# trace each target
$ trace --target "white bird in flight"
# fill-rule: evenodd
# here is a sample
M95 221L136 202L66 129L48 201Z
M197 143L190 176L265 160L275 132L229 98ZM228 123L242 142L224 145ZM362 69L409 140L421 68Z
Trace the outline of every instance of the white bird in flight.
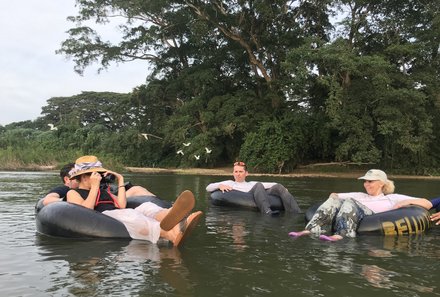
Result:
M175 153L179 154L184 155L183 151L181 150L179 150Z
M212 151L212 149L210 149L206 147L205 146L205 150L207 154L210 154Z
M200 159L200 155L194 155L195 159L198 160Z
M184 146L187 147L192 144L190 143L192 142L187 142L189 143L183 143Z
M141 135L147 140L149 140L149 137L153 137L159 139L164 139L161 137L157 136L153 134L146 133L142 133L139 135Z
M50 130L57 130L57 127L53 126L55 125L50 123L48 125L50 128Z

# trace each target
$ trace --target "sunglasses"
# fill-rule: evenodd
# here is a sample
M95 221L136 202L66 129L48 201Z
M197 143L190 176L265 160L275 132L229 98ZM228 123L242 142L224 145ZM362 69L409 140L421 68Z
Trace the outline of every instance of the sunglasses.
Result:
M247 165L243 162L239 161L240 162L236 162L232 165L237 166L245 166Z

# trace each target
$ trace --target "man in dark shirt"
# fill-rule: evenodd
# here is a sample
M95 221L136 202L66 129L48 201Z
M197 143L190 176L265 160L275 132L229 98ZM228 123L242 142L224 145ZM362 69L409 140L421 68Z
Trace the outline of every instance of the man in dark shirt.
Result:
M74 189L78 187L78 183L75 179L71 180L69 174L70 170L74 167L74 163L68 163L61 168L60 172L60 176L63 183L63 185L59 186L56 187L49 191L49 193L45 196L43 200L43 204L46 205L50 203L55 202L66 199L67 192L72 188Z

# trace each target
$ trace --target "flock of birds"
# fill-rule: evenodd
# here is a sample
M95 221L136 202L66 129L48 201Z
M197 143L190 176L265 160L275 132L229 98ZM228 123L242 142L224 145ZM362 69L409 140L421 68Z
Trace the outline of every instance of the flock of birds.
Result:
M183 156L184 154L184 153L183 149L180 149L175 153L180 155ZM205 152L206 154L210 154L212 151L212 149L210 149L207 147L205 147ZM195 154L193 155L196 160L200 160L201 155L197 155ZM191 145L191 142L187 142L189 143L183 143L182 142L183 146L187 147Z
M154 137L159 139L163 139L162 138L152 134L145 133L141 133L142 136L147 140L149 140L149 137ZM180 149L175 153L182 156L185 154L183 149ZM207 147L205 147L205 153L207 154L211 154L212 150ZM195 155L193 155L196 160L200 160L201 156L202 155L193 154ZM182 143L184 147L189 147L191 144L191 142L186 142L188 143Z
M149 140L149 137L155 137L153 138L164 139L160 137L152 134L145 133L141 133L142 136L147 140ZM185 154L183 149L180 149L175 153L182 156ZM205 147L205 153L207 154L211 154L212 150L207 147ZM201 156L202 155L193 154L195 155L193 155L196 160L200 160ZM191 144L191 142L186 142L188 143L182 143L184 147L189 147Z
M164 139L160 137L152 134L146 133L141 133L142 136L147 140L149 140L149 137L153 137L159 139ZM53 125L55 124L53 124L49 123L48 126L49 126L51 131L55 131L59 129ZM183 149L180 149L175 153L182 156L184 155L184 153ZM207 147L205 147L205 153L207 154L211 154L212 150ZM189 147L191 144L191 142L186 142L188 143L182 143L184 147ZM193 155L196 160L200 160L201 155L197 155L195 154Z
M205 152L206 154L210 154L212 151L212 149L210 149L207 147L205 147ZM184 154L183 149L180 149L175 153L183 156ZM202 156L194 154L194 158L197 160L200 160L200 157ZM187 143L181 143L186 147L187 147L191 145L191 143L189 142Z

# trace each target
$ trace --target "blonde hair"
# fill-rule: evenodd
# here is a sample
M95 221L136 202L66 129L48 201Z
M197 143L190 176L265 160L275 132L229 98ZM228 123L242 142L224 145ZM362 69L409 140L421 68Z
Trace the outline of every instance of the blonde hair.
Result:
M395 187L394 183L393 181L388 179L386 183L384 183L384 185L382 189L382 191L385 195L394 193Z

